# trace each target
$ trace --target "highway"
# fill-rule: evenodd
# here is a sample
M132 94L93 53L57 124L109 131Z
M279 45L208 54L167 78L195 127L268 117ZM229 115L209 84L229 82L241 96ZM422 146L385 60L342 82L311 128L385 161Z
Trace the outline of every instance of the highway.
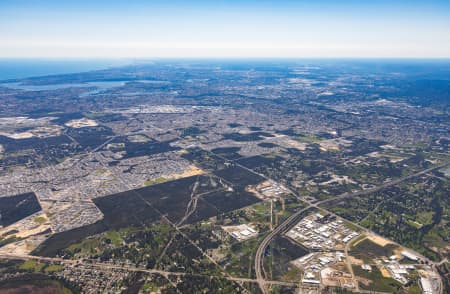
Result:
M314 206L310 205L298 211L292 215L281 224L272 231L263 239L258 248L256 252L255 259L255 269L256 279L259 285L259 286L263 293L268 293L267 285L268 285L264 278L262 273L264 253L268 245L276 235L277 235L287 228L299 221L299 216L304 212L313 207Z
M353 280L355 280L355 276L353 268L351 262L352 261L348 258L349 256L348 252L350 247L354 242L354 241L360 237L359 235L348 241L346 245L345 244L344 252L346 260L346 264L349 271L351 275ZM355 290L359 292L360 291L358 283L356 283L355 286Z
M333 215L338 215L318 206L326 203L338 200L366 195L400 183L410 179L444 167L449 165L450 161L382 184L373 188L352 193L346 193L327 199L319 201L308 201L302 200L300 196L292 190L288 189L291 193L304 202L307 206L294 213L283 222L266 235L259 245L256 251L254 263L254 268L257 279L235 277L231 276L194 242L178 228L182 224L196 208L196 198L201 195L195 195L196 186L194 187L191 197L191 201L187 207L185 217L180 223L175 224L166 219L169 223L207 258L222 270L223 276L212 276L179 272L171 272L155 269L148 269L124 265L117 265L109 263L101 263L97 262L74 260L69 260L58 258L54 258L26 255L0 254L0 258L7 259L21 259L26 260L30 259L51 262L56 262L68 265L76 265L76 264L104 269L115 269L157 274L165 276L171 275L180 276L196 276L221 278L240 283L257 283L264 294L269 292L268 286L274 285L298 287L298 283L266 280L264 274L264 269L263 265L264 255L267 247L276 236L288 230L298 222L301 218L303 213L310 209L314 208ZM376 235L377 234L363 227L356 223L346 220L366 233ZM275 181L242 165L234 163L248 171L263 177L268 180ZM431 261L419 254L416 254L433 265L438 264ZM99 149L111 140L111 139L95 149ZM105 165L104 161L99 163ZM124 186L128 186L126 182ZM214 154L220 157L220 155ZM392 241L396 245L397 243ZM160 215L165 218L162 214Z
M356 197L369 194L400 183L407 180L427 173L434 170L442 168L450 164L450 162L444 162L444 163L426 169L383 184L373 188L353 193L345 193L335 197L313 203L304 201L310 205L298 211L292 215L267 235L260 244L256 252L255 259L255 269L256 279L262 292L265 293L269 293L266 282L263 275L263 263L264 253L269 243L273 240L275 236L286 230L287 230L297 223L297 218L305 211L312 208L317 208L324 212L337 216L336 214L318 206L324 203L340 199ZM376 235L378 235L356 223L346 220L348 222L356 226L366 232ZM417 253L417 255L430 263L434 264L432 261L422 255ZM292 191L290 192L299 197L297 194ZM246 169L253 172L255 172L250 169ZM392 243L397 244L396 242L392 241Z
M316 202L315 204L320 205L329 202L346 198L351 198L359 196L367 195L378 191L391 186L394 186L402 182L421 175L425 174L434 170L442 168L450 165L450 162L445 162L441 164L436 166L434 166L429 168L400 178L387 182L376 187L360 191L353 193L344 193L335 197Z
M128 265L107 263L87 260L74 260L58 258L36 256L30 255L2 254L0 254L0 259L4 259L35 260L40 262L44 262L62 264L69 266L83 266L105 270L123 270L133 272L139 272L151 274L159 274L165 277L174 276L184 276L199 277L223 279L236 282L257 283L256 279L227 276L208 275L202 274L179 272L173 272L154 269L147 269ZM264 282L270 285L275 285L297 287L297 283L278 281L269 281Z

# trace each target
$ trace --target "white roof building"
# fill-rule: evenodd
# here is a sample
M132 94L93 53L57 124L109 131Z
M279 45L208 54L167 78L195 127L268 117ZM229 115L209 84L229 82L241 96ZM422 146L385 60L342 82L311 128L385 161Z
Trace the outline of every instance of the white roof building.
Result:
M405 250L401 252L401 255L411 260L416 261L420 258L419 257L412 253L408 251Z
M421 276L420 283L422 289L422 293L425 294L433 294L433 289L430 280L426 278L422 277Z

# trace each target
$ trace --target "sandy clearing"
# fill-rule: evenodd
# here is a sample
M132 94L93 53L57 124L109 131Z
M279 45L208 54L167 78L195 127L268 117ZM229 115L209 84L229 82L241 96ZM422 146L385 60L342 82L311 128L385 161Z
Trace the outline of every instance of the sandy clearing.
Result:
M196 166L194 165L190 165L189 168L180 173L171 174L169 178L173 179L177 179L184 178L197 175L205 174L205 171L204 171Z
M67 126L74 128L78 128L89 127L98 126L98 124L96 121L89 119L85 118L81 118L81 119L72 120L64 124Z
M379 245L384 247L385 246L389 244L392 244L392 242L386 239L379 236L373 235L369 235L367 238L373 242Z

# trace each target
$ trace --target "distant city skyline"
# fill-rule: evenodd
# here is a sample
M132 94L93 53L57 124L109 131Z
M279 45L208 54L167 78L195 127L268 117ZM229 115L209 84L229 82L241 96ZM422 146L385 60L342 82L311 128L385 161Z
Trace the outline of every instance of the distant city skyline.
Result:
M310 1L160 1L86 1L43 1L3 0L0 4L0 58L117 58L190 57L198 58L225 57L277 57L300 58L348 57L363 58L369 57L394 58L450 58L450 1L330 1L326 0Z

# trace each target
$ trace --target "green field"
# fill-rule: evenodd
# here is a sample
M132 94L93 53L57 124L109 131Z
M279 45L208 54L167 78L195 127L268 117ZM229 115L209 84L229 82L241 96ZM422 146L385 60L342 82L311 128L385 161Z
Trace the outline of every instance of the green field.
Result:
M42 271L46 264L38 262L34 260L27 260L29 261L25 261L19 268L23 270L33 271L38 272Z
M160 177L155 179L150 179L144 182L144 185L147 186L151 186L157 184L163 183L168 181L171 180L163 177Z
M386 257L393 255L393 251L398 247L397 245L389 244L385 246L381 246L373 242L366 238L360 242L356 242L356 246L350 248L350 254L358 259L362 259L366 263L372 263L373 259L380 258L383 256Z
M376 291L394 293L401 287L400 283L391 278L387 278L383 277L380 271L377 267L372 267L372 271L370 272L364 270L359 266L353 266L353 269L356 276L362 277L373 281L367 286L361 283L360 284L360 288L364 290Z

